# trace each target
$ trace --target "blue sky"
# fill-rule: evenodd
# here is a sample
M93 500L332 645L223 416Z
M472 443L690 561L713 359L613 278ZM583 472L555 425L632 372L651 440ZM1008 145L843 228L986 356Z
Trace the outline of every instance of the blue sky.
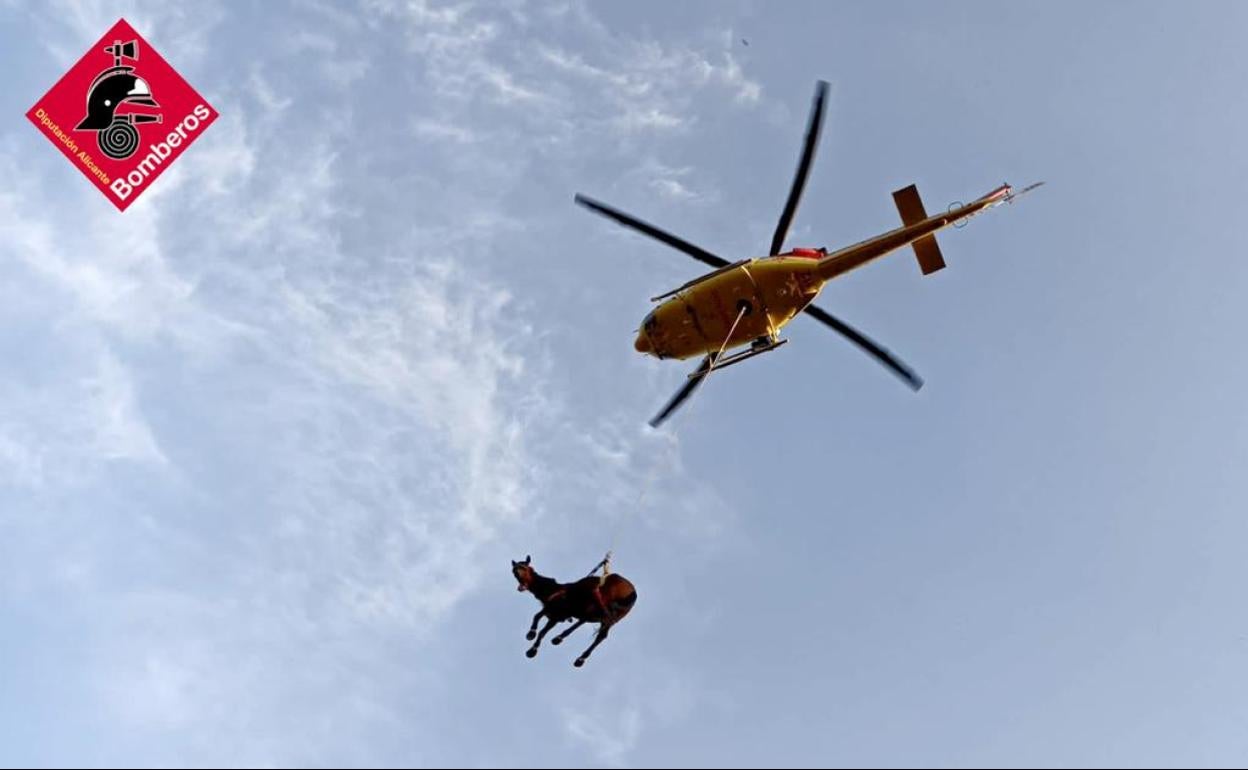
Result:
M1243 616L1248 370L1241 357L1248 244L1241 228L1248 14L1240 4L765 3L24 3L2 1L0 37L12 78L0 102L0 567L0 762L6 765L795 766L1242 765L1248 757L1248 620ZM926 279L903 252L830 284L820 301L911 362L928 383L917 396L820 325L796 321L784 350L718 375L659 433L644 425L692 367L638 356L630 342L650 298L698 274L700 265L573 206L576 191L608 201L732 259L764 251L793 172L815 80L833 84L823 141L789 244L836 247L897 225L890 191L916 182L930 211L1008 182L1050 185L940 238L949 268ZM222 113L203 137L122 216L25 121L24 111L122 15ZM523 634L537 604L514 590L507 560L532 554L537 569L566 579L584 573L609 546L640 592L638 606L582 671L570 665L587 632L526 661Z

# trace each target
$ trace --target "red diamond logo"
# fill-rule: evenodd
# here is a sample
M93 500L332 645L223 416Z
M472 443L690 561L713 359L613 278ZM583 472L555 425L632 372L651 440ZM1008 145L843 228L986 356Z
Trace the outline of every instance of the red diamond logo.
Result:
M218 114L124 19L120 20L28 111L27 116L72 163L123 212L213 123Z

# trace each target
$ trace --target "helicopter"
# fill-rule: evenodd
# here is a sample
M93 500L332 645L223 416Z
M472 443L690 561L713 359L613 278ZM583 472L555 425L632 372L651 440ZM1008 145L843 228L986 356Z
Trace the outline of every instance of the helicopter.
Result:
M813 302L827 282L907 245L911 246L924 276L946 267L934 234L950 226L960 227L977 214L1008 202L1044 184L1039 182L1017 190L1007 183L968 203L951 205L947 211L929 216L914 184L892 193L903 226L835 251L819 248L782 249L810 171L823 122L828 83L819 80L795 177L771 241L769 255L731 262L633 216L578 193L575 202L626 227L636 230L716 269L650 300L661 303L645 316L634 342L636 352L662 359L687 359L702 355L701 363L649 424L655 429L689 398L711 372L775 350L787 343L779 332L801 312L832 328L885 366L916 392L922 387L922 379L891 352ZM749 347L725 356L726 352L745 345Z

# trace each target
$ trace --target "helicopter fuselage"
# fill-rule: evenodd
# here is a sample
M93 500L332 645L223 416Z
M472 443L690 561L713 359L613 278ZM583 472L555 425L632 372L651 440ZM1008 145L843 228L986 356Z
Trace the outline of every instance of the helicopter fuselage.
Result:
M1005 184L977 200L830 253L821 250L799 249L777 256L744 260L715 270L658 299L664 300L644 319L634 344L636 351L660 358L686 359L730 349L759 340L776 341L780 330L819 294L825 282L973 216L1010 198L1013 190Z
M758 339L775 339L781 328L817 296L825 281L818 274L818 258L784 255L746 260L716 271L678 290L655 308L644 320L635 343L636 350L661 358L686 359L722 349L727 350Z

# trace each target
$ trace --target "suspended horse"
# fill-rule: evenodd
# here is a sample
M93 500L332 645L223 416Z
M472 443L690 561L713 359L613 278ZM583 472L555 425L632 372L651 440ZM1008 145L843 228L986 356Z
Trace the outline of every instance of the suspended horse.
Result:
M552 578L542 576L531 567L531 557L527 556L522 562L512 561L512 571L519 584L517 591L530 591L542 604L541 610L534 616L526 638L534 643L526 652L528 658L534 658L543 639L558 622L575 621L574 625L553 638L551 643L557 645L586 622L599 624L593 643L573 662L576 667L581 667L596 647L607 638L610 628L626 616L636 602L637 594L631 582L619 575L609 572L609 554L588 576L572 583L560 583ZM548 620L539 633L537 626L544 616ZM602 577L596 574L599 568L603 569Z

